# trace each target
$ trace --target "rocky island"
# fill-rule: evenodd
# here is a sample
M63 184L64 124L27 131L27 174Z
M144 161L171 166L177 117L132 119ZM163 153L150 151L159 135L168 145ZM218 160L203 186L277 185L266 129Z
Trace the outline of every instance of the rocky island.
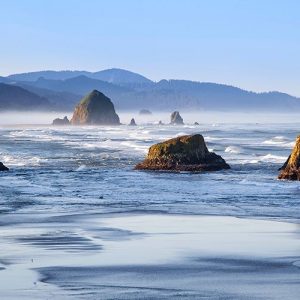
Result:
M70 125L70 122L68 118L67 117L66 115L63 119L58 118L54 119L52 125L57 126L61 126Z
M134 118L132 118L129 124L129 126L137 126L137 125Z
M75 110L71 122L72 125L120 125L120 120L118 115L116 114L114 106L111 100L102 93L94 89L92 92L85 96L75 108Z
M205 143L203 136L199 134L187 135L171 139L154 145L150 147L147 157L144 161L136 165L135 170L154 170L177 171L190 171L194 172L207 171L215 171L225 169L230 169L230 167L222 157L212 152L209 152Z
M300 181L300 136L298 136L296 140L296 143L293 149L291 154L288 158L284 165L280 168L280 172L278 177L279 179L296 180Z
M175 125L184 125L183 118L181 117L179 112L178 111L174 111L171 115L171 119L170 124Z
M10 169L8 168L7 168L1 161L0 164L0 171L7 171Z

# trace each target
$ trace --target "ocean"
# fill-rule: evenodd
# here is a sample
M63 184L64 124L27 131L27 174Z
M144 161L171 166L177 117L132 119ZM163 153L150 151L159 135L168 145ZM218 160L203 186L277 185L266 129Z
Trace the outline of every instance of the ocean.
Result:
M277 180L278 171L289 155L299 132L299 124L288 118L271 120L261 116L258 122L241 118L236 122L231 122L230 116L223 122L217 118L191 118L184 126L156 125L159 120L154 114L147 120L137 116L138 127L123 125L115 127L104 126L58 127L37 124L25 125L8 118L0 127L0 159L11 171L0 173L0 243L0 293L2 299L135 299L295 299L300 292L300 226L300 183ZM135 171L134 166L144 159L149 147L153 144L173 137L193 133L202 134L210 151L214 151L225 159L232 169L215 172L191 173L153 172ZM166 123L169 116L160 116ZM195 120L201 125L192 125Z

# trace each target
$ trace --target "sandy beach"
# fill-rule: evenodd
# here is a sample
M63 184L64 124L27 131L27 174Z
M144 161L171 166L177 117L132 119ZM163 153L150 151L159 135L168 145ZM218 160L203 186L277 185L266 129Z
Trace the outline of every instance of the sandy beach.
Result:
M32 299L136 299L162 299L170 297L174 299L296 299L300 291L299 224L229 217L149 214L145 215L132 214L104 216L96 215L74 215L40 219L37 215L27 219L26 223L3 226L1 232L1 252L0 288L3 299Z

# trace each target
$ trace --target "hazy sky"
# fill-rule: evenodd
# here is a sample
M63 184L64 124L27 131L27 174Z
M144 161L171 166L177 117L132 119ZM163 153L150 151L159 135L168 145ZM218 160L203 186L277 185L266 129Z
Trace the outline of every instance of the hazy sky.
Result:
M1 68L0 75L7 75L13 73L49 69L60 70L65 69L94 71L114 67L124 68L140 73L154 80L165 79L186 79L225 83L257 91L279 90L300 96L300 0L294 0L130 0L0 0L0 46Z

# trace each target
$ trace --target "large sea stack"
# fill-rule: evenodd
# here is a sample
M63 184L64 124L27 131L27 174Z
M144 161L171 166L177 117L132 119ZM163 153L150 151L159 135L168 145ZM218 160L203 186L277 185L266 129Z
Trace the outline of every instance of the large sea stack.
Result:
M10 169L8 168L7 168L1 161L0 164L0 171L7 171Z
M296 180L300 180L300 136L298 136L296 140L296 143L292 151L291 155L290 155L285 163L280 170L280 173L278 177L279 179Z
M140 170L155 170L178 171L192 171L196 172L203 171L215 171L223 169L230 169L230 167L222 157L212 152L209 152L206 146L203 136L199 134L188 135L175 138L156 144L150 147L148 154L145 160L137 165L136 165L135 169Z
M177 125L183 125L184 123L182 117L181 117L179 112L178 111L174 111L171 115L171 119L170 124Z
M85 96L75 108L73 116L71 120L71 124L76 125L120 125L120 121L118 116L115 111L114 106L110 99L100 92L94 89L92 92Z

